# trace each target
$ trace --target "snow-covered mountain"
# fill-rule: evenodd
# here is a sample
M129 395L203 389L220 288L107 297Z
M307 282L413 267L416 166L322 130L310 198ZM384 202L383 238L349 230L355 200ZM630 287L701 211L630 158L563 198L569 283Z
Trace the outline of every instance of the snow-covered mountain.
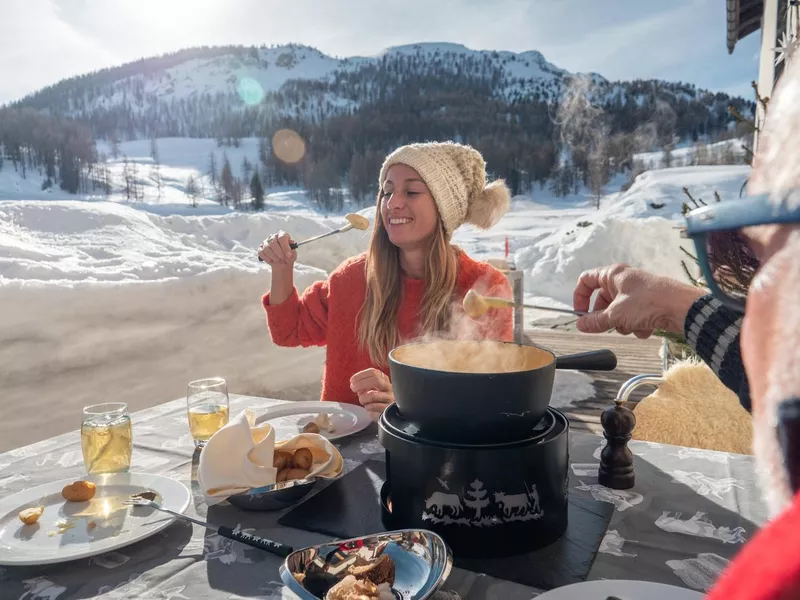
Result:
M575 75L548 62L541 53L473 50L455 43L424 43L391 48L373 57L333 58L311 47L297 45L250 47L237 46L192 48L65 80L21 100L17 105L37 108L89 122L98 136L130 139L146 137L185 136L201 137L262 135L280 119L290 118L317 123L333 116L353 114L370 104L396 102L398 98L442 96L441 110L447 110L446 96L457 94L480 97L506 106L517 103L541 103L552 107L560 101ZM684 128L705 135L730 124L727 107L731 103L747 113L750 103L683 84L655 81L611 82L597 74L588 74L594 100L609 110L643 113L635 120L649 118L658 101L667 102L675 111L694 115Z
M140 112L156 99L165 102L178 102L205 96L228 96L243 107L261 102L266 94L277 92L289 81L314 81L331 84L365 70L378 69L394 62L409 64L418 70L444 70L471 78L487 72L498 73L497 94L511 98L516 94L532 94L538 92L554 100L568 72L551 64L538 52L476 51L459 44L445 43L428 43L393 47L374 57L333 58L309 46L291 45L267 47L235 47L188 49L158 58L147 59L86 75L65 80L32 95L22 101L24 105L57 110L63 114L77 117L131 101L131 110ZM592 74L597 83L607 83L600 75Z

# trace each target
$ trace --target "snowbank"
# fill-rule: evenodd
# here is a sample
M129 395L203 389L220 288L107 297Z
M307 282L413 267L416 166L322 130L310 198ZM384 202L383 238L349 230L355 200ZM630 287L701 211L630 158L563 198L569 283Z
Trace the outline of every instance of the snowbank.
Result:
M714 191L718 192L723 202L738 199L742 187L749 175L750 167L746 165L738 166L700 166L653 170L639 175L631 187L625 192L610 195L601 200L600 218L613 216L629 218L657 216L672 219L682 219L681 209L684 202L694 208L682 189L686 187L695 199L701 199L709 204L714 203Z
M682 280L686 277L680 262L687 257L678 249L682 246L691 251L691 243L686 240L681 240L674 221L657 217L641 219L621 219L613 218L584 227L567 227L533 245L516 252L517 268L525 271L525 293L535 297L551 298L571 307L574 287L580 274L587 269L615 263L623 263Z
M153 282L229 270L245 274L268 272L268 267L257 261L255 249L270 233L284 229L300 240L342 225L341 215L322 216L301 190L288 188L269 189L264 213L234 212L204 197L192 208L183 190L189 175L207 182L209 155L213 153L219 169L226 153L237 176L245 159L257 164L257 139L243 139L239 148L218 148L214 140L179 138L157 139L163 184L161 200L153 177L149 140L120 143L120 151L137 164L137 176L144 191L144 202L128 204L120 193L123 167L122 156L108 164L116 190L108 200L92 197L74 198L57 189L40 190L41 176L33 171L23 181L8 162L0 173L0 201L0 225L0 285L42 283L66 285ZM507 238L518 267L526 271L526 297L543 302L570 303L575 280L583 269L621 261L682 278L678 232L672 228L682 220L681 207L687 200L682 188L687 187L693 196L712 203L714 190L726 201L736 198L749 173L749 166L704 166L652 170L640 175L627 192L612 192L601 198L599 211L587 191L567 198L554 198L547 189L535 189L530 197L516 197L508 214L488 232L466 225L457 231L452 240L478 259L502 256ZM346 258L365 250L370 233L350 232L301 248L297 272L313 279L322 278ZM358 211L372 219L374 207ZM606 187L619 189L619 176ZM101 142L101 152L111 150Z
M53 284L153 282L229 269L250 273L262 272L269 268L257 260L256 248L269 234L282 229L288 231L298 240L317 235L341 225L339 220L285 213L236 213L206 217L161 216L112 202L60 201L45 202L21 201L0 203L0 284L45 282ZM300 248L297 271L320 278L346 258L364 250L367 242L366 233L353 231Z

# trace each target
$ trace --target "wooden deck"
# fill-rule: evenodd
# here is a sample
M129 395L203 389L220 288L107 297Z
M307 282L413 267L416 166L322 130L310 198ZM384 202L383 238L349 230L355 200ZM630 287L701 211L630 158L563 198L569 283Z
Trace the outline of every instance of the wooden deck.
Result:
M594 380L596 392L595 398L576 403L571 410L565 411L574 429L602 434L600 415L605 408L612 404L621 385L634 376L644 374L661 374L662 364L659 354L661 338L653 337L647 340L641 340L633 336L622 336L614 333L590 335L576 332L542 329L531 329L524 331L528 340L551 350L557 355L570 354L605 348L612 350L617 355L618 365L616 370L607 372L597 371L586 371ZM653 387L645 387L631 395L630 408L653 391Z

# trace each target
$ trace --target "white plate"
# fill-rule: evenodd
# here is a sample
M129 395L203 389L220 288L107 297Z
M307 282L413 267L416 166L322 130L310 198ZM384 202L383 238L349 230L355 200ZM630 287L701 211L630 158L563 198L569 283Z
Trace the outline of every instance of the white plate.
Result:
M622 600L700 600L705 596L698 592L679 587L663 584L644 581L628 580L599 580L579 583L556 588L536 597L536 600L604 600L609 596L615 596Z
M282 440L291 438L301 433L304 425L315 418L318 414L324 412L328 414L335 427L333 434L323 429L319 434L330 440L334 440L348 436L361 431L370 425L372 421L367 410L363 407L351 404L323 401L306 401L304 402L288 402L268 408L265 412L256 419L257 424L269 421L276 431L276 440Z
M3 498L0 502L0 565L43 565L63 562L89 557L127 546L157 533L172 523L176 517L149 508L124 506L122 502L132 494L152 489L158 494L157 501L166 507L181 513L188 507L192 495L181 482L159 475L132 473L86 475L83 479L96 484L96 495L88 502L67 502L61 494L63 487L78 479L74 478L50 483ZM44 511L36 525L24 525L18 517L19 510L44 505ZM58 522L66 523L68 527L59 527Z

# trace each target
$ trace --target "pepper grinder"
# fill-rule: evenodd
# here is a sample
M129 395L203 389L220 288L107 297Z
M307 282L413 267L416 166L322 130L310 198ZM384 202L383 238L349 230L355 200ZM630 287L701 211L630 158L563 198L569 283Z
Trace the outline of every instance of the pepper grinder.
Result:
M601 451L598 478L599 484L612 489L624 490L633 487L635 479L633 454L628 446L636 421L633 411L624 406L624 399L616 398L615 405L605 409L601 416L601 422L607 444Z
M647 374L633 377L622 385L614 402L614 406L606 408L601 415L601 422L607 444L601 452L598 479L598 483L608 488L624 490L633 487L635 482L634 463L634 457L628 445L636 424L636 418L633 411L624 406L633 391L644 385L658 386L663 380L660 375L652 374Z

